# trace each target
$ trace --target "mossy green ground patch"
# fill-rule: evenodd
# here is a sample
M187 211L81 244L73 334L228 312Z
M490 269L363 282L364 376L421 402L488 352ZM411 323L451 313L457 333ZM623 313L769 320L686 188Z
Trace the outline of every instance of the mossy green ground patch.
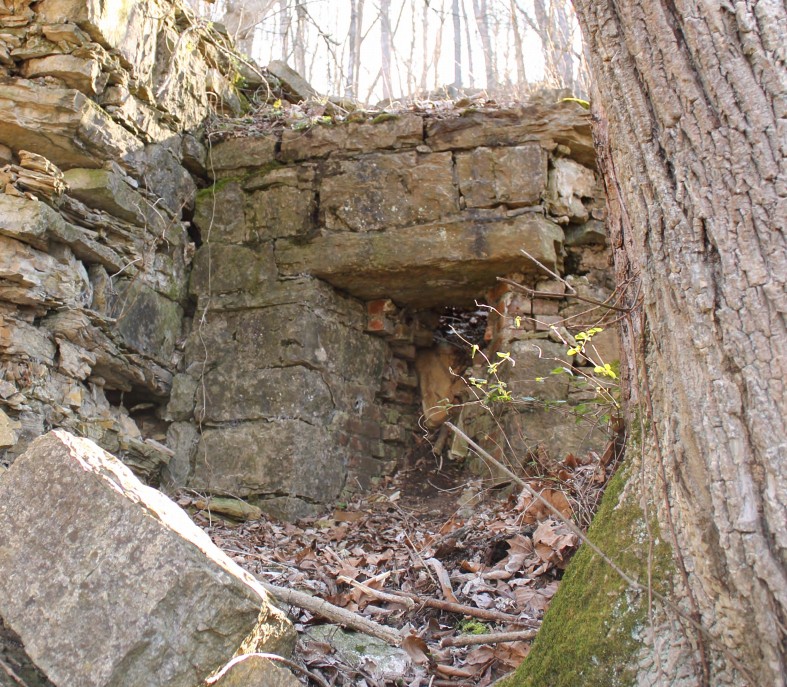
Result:
M640 630L647 624L648 604L646 596L633 590L597 555L584 545L571 562L528 656L513 675L501 683L500 687L623 687L634 684ZM625 463L610 482L587 536L625 571L642 582L647 581L649 538L643 512L638 503L639 491L633 483L622 495L632 469ZM654 588L663 593L673 573L671 549L662 539L654 521L650 534L653 544L652 580Z

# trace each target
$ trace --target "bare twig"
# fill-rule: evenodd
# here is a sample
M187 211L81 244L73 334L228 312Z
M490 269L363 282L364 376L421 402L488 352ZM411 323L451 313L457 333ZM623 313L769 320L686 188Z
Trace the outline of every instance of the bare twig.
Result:
M479 608L421 596L408 592L395 591L390 593L399 596L403 596L411 599L422 606L429 607L449 612L478 618L483 620L528 626L533 626L538 624L533 621L527 621L521 620L516 616L498 611Z
M452 647L459 647L473 645L482 645L507 642L522 641L527 641L532 639L537 635L537 630L525 630L527 631L497 633L493 633L478 635L465 635L457 637L446 637L440 643L441 648Z
M16 673L7 663L0 658L0 666L7 675L15 682L22 687L28 687L27 683L20 677Z
M399 634L371 620L306 593L272 585L260 580L263 587L274 596L284 602L304 609L338 624L377 638L396 648L402 643Z
M415 608L415 602L411 599L384 592L370 587L346 576L342 575L337 577L337 581L350 585L367 595L381 601L405 606L409 612Z

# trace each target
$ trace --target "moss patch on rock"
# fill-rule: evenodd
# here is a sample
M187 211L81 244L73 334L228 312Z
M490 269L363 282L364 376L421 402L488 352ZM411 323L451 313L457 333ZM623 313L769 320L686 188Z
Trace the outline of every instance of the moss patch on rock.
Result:
M501 683L499 687L624 687L635 683L637 654L641 645L639 638L648 621L648 600L646 595L633 590L593 551L584 545L572 560L528 656L515 673ZM649 548L652 541L652 587L662 593L666 591L673 574L671 547L661 538L657 524L653 520L649 533L639 501L638 485L633 483L624 489L632 471L632 465L624 464L610 482L588 534L590 539L628 574L643 582L647 581Z

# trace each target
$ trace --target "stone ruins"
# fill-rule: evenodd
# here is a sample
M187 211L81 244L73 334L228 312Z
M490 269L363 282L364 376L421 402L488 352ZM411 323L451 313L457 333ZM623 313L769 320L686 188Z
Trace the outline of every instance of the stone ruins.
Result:
M554 455L600 447L602 437L543 403L576 406L589 398L565 376L550 376L578 331L602 319L587 303L565 296L566 285L544 271L555 270L579 295L603 302L613 294L605 247L603 191L595 171L588 113L578 104L548 93L528 103L504 108L469 106L446 111L354 112L340 121L304 129L281 128L244 137L201 128L208 116L245 114L250 90L287 85L237 58L223 35L167 0L107 4L76 0L1 0L0 22L0 465L9 466L37 437L56 427L93 440L149 483L237 497L285 518L314 512L396 470L412 454L435 447L455 460L469 458L466 444L439 430L446 417L503 459L523 462L538 449ZM516 364L499 371L516 402L490 413L478 404L448 407L474 398L463 376L484 377L484 356L510 353ZM602 360L616 360L614 332L609 328L593 339ZM534 296L496 278L504 277L546 295Z

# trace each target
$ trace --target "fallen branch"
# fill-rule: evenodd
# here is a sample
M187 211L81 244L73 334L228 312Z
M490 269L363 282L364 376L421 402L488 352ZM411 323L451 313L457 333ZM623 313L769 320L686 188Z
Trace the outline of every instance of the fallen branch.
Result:
M441 648L452 647L459 647L473 645L484 645L497 643L532 640L536 635L538 630L529 630L525 631L500 633L493 633L478 635L465 635L457 637L447 637L442 640L440 644Z
M368 585L361 583L346 576L341 575L337 577L337 581L350 585L368 595L378 600L386 602L405 606L408 611L412 611L415 606L415 602L411 599L384 592L370 587Z
M445 611L478 618L484 620L529 626L534 626L537 624L533 621L525 621L521 620L516 616L502 612L479 608L421 596L408 592L395 591L391 593L397 596L403 596L413 600L419 605Z
M397 647L401 646L401 638L398 633L364 617L306 593L272 585L260 580L263 587L271 594L281 601L298 607L325 618L340 625L363 633L381 640L392 646Z

